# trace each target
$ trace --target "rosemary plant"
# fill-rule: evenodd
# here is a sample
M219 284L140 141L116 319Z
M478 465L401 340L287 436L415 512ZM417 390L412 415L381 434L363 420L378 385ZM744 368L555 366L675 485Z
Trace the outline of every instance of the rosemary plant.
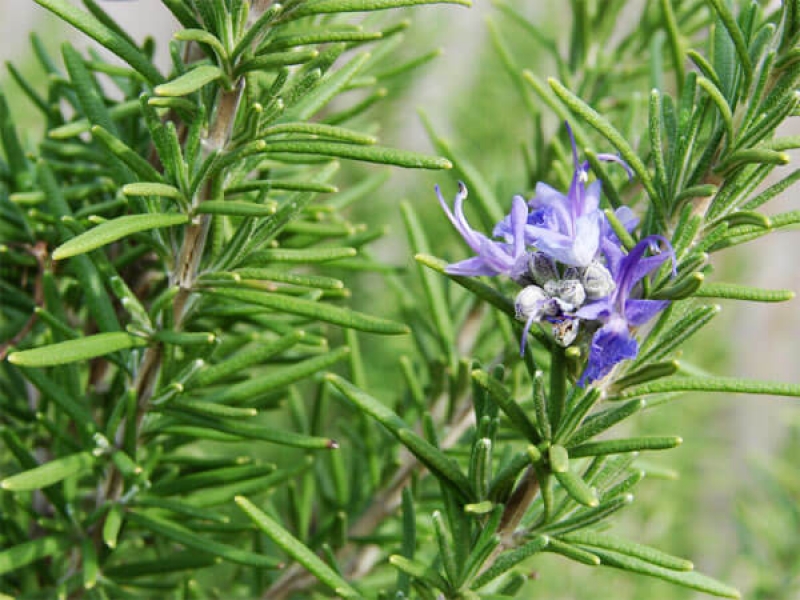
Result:
M522 152L529 179L513 198L502 198L493 182L423 116L438 157L376 145L372 121L390 82L406 80L438 52L404 45L407 22L383 11L436 2L422 0L161 0L181 25L170 44L171 72L163 74L153 63L154 41L139 44L94 1L35 0L120 58L116 63L64 44L59 62L34 35L32 50L48 81L41 87L12 66L16 87L0 92L0 230L3 360L0 365L0 594L20 598L523 598L537 595L525 572L544 553L660 579L715 596L738 598L737 589L694 571L692 562L606 531L651 467L638 454L675 448L680 436L613 434L612 427L685 393L702 391L800 396L800 386L710 375L678 358L683 344L718 314L717 298L765 302L789 301L793 293L715 281L710 255L799 223L798 211L767 216L759 209L800 178L798 170L763 184L800 140L775 134L780 124L798 113L800 1L787 0L777 9L712 0L645 2L636 27L621 33L616 21L633 3L572 1L566 47L504 0L497 0L489 29L494 48L533 125ZM414 281L383 264L369 245L384 234L383 223L353 224L347 211L355 201L373 202L386 177L382 171L337 187L340 159L409 168L452 169L459 183L440 181L438 221L450 220L472 251L451 262L433 257L429 237L437 224L417 215L422 203L436 204L436 194L400 208L417 265ZM24 145L5 97L24 93L46 128L37 146ZM387 374L359 334L405 336L407 351ZM514 55L515 36L529 36L551 60L552 78ZM354 275L365 270L385 283L376 291ZM349 280L356 284L363 311L350 308ZM382 309L389 295L400 305L398 316Z

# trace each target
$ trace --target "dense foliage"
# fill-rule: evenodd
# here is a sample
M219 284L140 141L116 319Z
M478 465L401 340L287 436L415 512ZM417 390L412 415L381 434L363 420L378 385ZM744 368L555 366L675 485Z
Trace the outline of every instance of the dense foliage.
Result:
M644 3L637 27L621 32L616 23L631 2L570 2L572 30L559 40L501 0L489 27L508 93L519 96L534 138L522 148L527 181L508 198L509 179L473 164L422 115L439 158L378 145L372 120L386 95L396 94L437 51L408 48L405 22L383 11L429 3L423 0L162 0L182 27L170 44L171 70L165 75L153 64L154 41L137 44L95 1L35 0L113 53L122 63L64 44L60 63L34 35L33 54L48 78L40 87L12 66L10 74L46 127L42 141L28 148L0 92L0 230L3 361L0 365L0 593L19 598L242 598L335 597L510 598L536 594L523 569L550 552L585 565L611 567L724 597L739 597L736 589L694 571L690 561L606 532L645 475L660 473L638 453L675 448L682 440L671 432L645 436L608 432L617 424L690 391L800 396L800 385L713 376L677 359L685 343L720 312L713 298L768 302L791 300L793 293L716 281L709 255L800 222L798 210L768 217L759 209L800 178L798 169L768 185L762 184L800 139L775 135L779 125L798 113L800 2L788 0L774 12L751 2L734 9L721 0ZM339 159L417 169L452 169L459 187L440 176L442 213L431 212L437 196L400 207L417 268L408 276L384 264L369 246L384 235L383 222L352 223L352 205L362 203L380 216L396 202L380 192L386 173L338 175ZM471 248L448 261L432 256L432 239L448 218ZM514 40L524 35L548 56L555 77L547 78L515 52ZM385 347L373 352L375 335L410 339L400 359ZM772 542L766 563L792 565L791 549Z

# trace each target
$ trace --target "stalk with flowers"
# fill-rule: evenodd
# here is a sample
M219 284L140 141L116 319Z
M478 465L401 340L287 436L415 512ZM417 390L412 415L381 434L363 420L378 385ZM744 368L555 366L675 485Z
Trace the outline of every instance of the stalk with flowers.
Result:
M0 594L22 598L396 598L498 600L544 596L532 568L550 588L567 589L568 579L542 555L644 576L720 597L740 597L732 586L695 571L692 561L611 531L646 477L665 472L643 456L680 445L678 434L639 435L628 420L692 391L800 396L800 385L710 375L681 358L682 347L720 312L711 299L782 302L794 294L717 281L710 255L800 223L797 211L766 216L760 208L800 178L798 170L766 183L800 141L777 128L798 113L800 2L788 0L776 8L717 0L643 3L636 28L620 31L616 22L634 3L572 1L566 47L522 14L523 4L496 0L488 29L507 95L516 91L532 125L519 153L527 174L523 183L504 171L492 180L422 115L438 157L376 145L373 111L437 52L420 53L404 37L409 24L382 15L427 0L162 0L181 27L170 46L172 64L167 74L154 66L152 40L137 44L97 1L35 0L118 56L122 66L64 45L60 63L34 35L43 92L15 68L10 73L46 128L37 144L25 139L0 93L0 210L3 361L0 365ZM384 234L383 227L352 222L351 203L376 204L386 175L340 169L339 161L455 171L453 204L436 188L440 209L473 254L462 260L441 259L464 251L430 243L440 218L421 218L434 199L400 205L408 240L418 262L416 278L384 264L369 245ZM510 43L523 34L552 60L552 78L521 62ZM372 287L356 276L364 270L386 285ZM401 351L375 335L401 337ZM509 203L497 191L515 189Z

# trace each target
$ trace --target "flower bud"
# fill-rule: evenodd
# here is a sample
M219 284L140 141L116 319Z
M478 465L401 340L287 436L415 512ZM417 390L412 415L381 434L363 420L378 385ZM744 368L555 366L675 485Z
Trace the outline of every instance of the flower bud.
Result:
M560 300L568 306L563 306L564 310L574 310L583 305L586 299L586 293L581 282L575 279L566 279L562 280L552 280L547 282L544 286L545 292L551 296Z
M554 261L547 256L539 252L529 253L528 262L528 268L533 281L538 285L543 287L546 282L560 278Z
M538 320L542 316L545 305L549 299L542 288L534 285L529 285L519 292L515 300L516 319L523 321L527 321L533 316L534 320Z
M605 266L598 261L594 261L585 268L581 280L587 299L594 300L606 297L613 292L616 286L611 274Z

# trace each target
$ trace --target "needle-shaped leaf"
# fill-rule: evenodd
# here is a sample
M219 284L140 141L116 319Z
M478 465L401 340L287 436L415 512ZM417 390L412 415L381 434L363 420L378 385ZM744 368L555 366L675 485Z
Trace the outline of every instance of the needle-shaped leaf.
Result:
M163 182L163 177L149 162L121 140L99 125L94 125L90 130L94 140L95 140L122 162L142 181Z
M419 561L407 558L400 555L391 555L388 562L400 571L432 587L446 592L450 590L450 586L447 581L441 576L437 570Z
M118 351L147 345L147 340L124 332L109 332L67 341L13 353L9 355L8 361L19 366L32 367L41 367L57 365L86 360Z
M519 405L508 390L498 381L481 370L473 370L472 377L475 382L488 392L489 396L500 408L508 417L512 426L520 431L532 443L537 444L542 441L536 427L530 420L525 412Z
M586 443L574 447L569 450L569 455L574 458L641 451L670 449L679 446L682 442L682 438L675 436L643 436L645 437L607 440Z
M132 510L127 513L129 521L134 523L145 529L197 551L204 553L209 553L231 562L259 568L274 569L280 565L280 561L276 558L252 552L221 543L207 537L197 534L182 526L162 518Z
M183 197L181 191L177 188L168 184L152 182L138 182L124 185L121 192L127 196L157 196L178 199Z
M460 468L458 464L436 447L415 433L405 422L402 418L375 398L338 376L330 373L325 376L341 393L361 410L375 419L383 425L409 449L419 460L442 480L447 482L465 499L469 501L475 500L469 481Z
M65 0L34 0L40 5L54 13L102 45L125 61L138 72L142 74L151 84L159 84L164 78L144 53L93 16L75 7Z
M170 553L157 559L126 562L105 568L103 572L107 577L128 579L133 578L164 575L184 571L194 571L219 564L220 559L211 554L201 552L195 549Z
M451 314L452 310L448 304L442 283L442 278L438 275L425 268L420 263L419 268L420 276L440 342L445 353L449 354L452 347L452 342L455 338ZM429 253L429 244L423 228L416 213L408 202L401 203L401 209L412 250L416 253Z
M615 146L623 158L636 174L653 202L659 202L659 197L655 189L650 175L641 159L622 135L610 122L558 81L552 78L547 81L553 90L564 103Z
M441 3L452 4L458 4L464 6L471 6L471 0L313 0L305 3L296 10L291 12L292 18L299 18L305 16L317 14L348 12L375 11L428 4L437 4Z
M277 209L274 204L261 204L253 202L237 201L231 201L204 201L196 208L196 212L200 214L218 214L234 216L257 217L266 217L274 215Z
M86 253L138 232L184 224L188 223L189 217L185 214L173 213L175 214L150 214L128 215L107 221L69 240L57 248L52 254L53 260L59 260Z
M409 333L407 327L402 324L343 308L333 306L323 303L272 293L267 293L248 290L221 289L208 290L210 294L216 296L250 304L262 306L277 311L304 316L346 327L379 334L393 335Z
M589 530L564 534L561 538L570 542L609 550L637 558L656 565L669 569L681 571L691 571L694 567L691 561L674 556L653 548L614 536Z
M521 562L544 549L550 541L549 537L544 535L540 535L520 546L499 556L492 566L476 578L471 585L472 589L477 589L486 585Z
M334 158L342 158L381 164L385 164L408 168L434 169L449 169L453 166L448 160L414 152L379 146L369 146L319 140L289 140L285 141L267 141L259 150L268 154L281 153L326 156Z
M733 393L758 394L796 397L800 397L800 384L785 383L735 378L707 377L680 377L655 381L630 388L620 393L615 399L641 396L651 394L674 392L701 391Z
M591 553L600 558L601 564L662 579L669 582L717 596L727 598L737 599L741 597L740 593L735 589L707 576L691 571L678 571L662 567L640 559L607 549L591 546Z
M795 297L795 293L790 290L773 290L735 284L725 283L710 283L703 286L693 294L698 297L724 298L758 302L783 302L791 300Z
M291 384L321 372L347 357L351 350L347 347L342 347L317 357L311 358L286 367L262 374L257 377L226 387L220 392L213 394L208 398L216 402L236 403L247 399L256 397L267 392L285 387Z
M257 345L241 351L219 363L207 367L197 372L185 385L186 390L198 387L203 387L244 371L248 367L262 363L271 357L292 347L305 337L305 331L294 331L272 342Z
M0 551L0 574L8 573L41 559L54 556L74 546L74 541L67 536L48 536L34 539Z
M31 491L52 485L72 476L77 475L90 469L97 459L92 453L82 452L57 458L32 469L7 477L0 482L0 488L16 492Z
M308 119L318 112L343 90L365 65L371 55L365 53L357 56L339 69L329 74L322 80L283 115L281 121L286 122L292 120L302 121Z
M456 173L465 183L479 210L482 221L487 228L492 227L503 218L505 213L492 187L481 174L459 151L455 149L443 138L437 135L427 117L424 113L419 113L428 134L437 152L452 158Z
M166 409L167 414L176 418L185 423L230 435L241 440L259 440L285 446L315 450L330 450L338 448L338 444L332 439L301 434L279 427L270 427L260 424L252 424L252 422L241 422L241 419L235 420L227 420L217 417L202 416L188 412L176 407Z
M184 96L196 91L206 85L221 78L224 74L218 67L211 65L201 65L181 75L175 79L155 87L154 91L157 95L173 97Z
M343 247L337 247L327 248L324 247L320 248L297 249L285 248L278 248L258 251L249 255L246 260L247 263L259 263L282 262L306 264L333 261L357 256L358 252L355 248Z
M304 544L246 498L239 495L235 500L240 509L278 546L330 588L339 596L345 598L359 598L362 596L354 588L335 571L325 563Z

